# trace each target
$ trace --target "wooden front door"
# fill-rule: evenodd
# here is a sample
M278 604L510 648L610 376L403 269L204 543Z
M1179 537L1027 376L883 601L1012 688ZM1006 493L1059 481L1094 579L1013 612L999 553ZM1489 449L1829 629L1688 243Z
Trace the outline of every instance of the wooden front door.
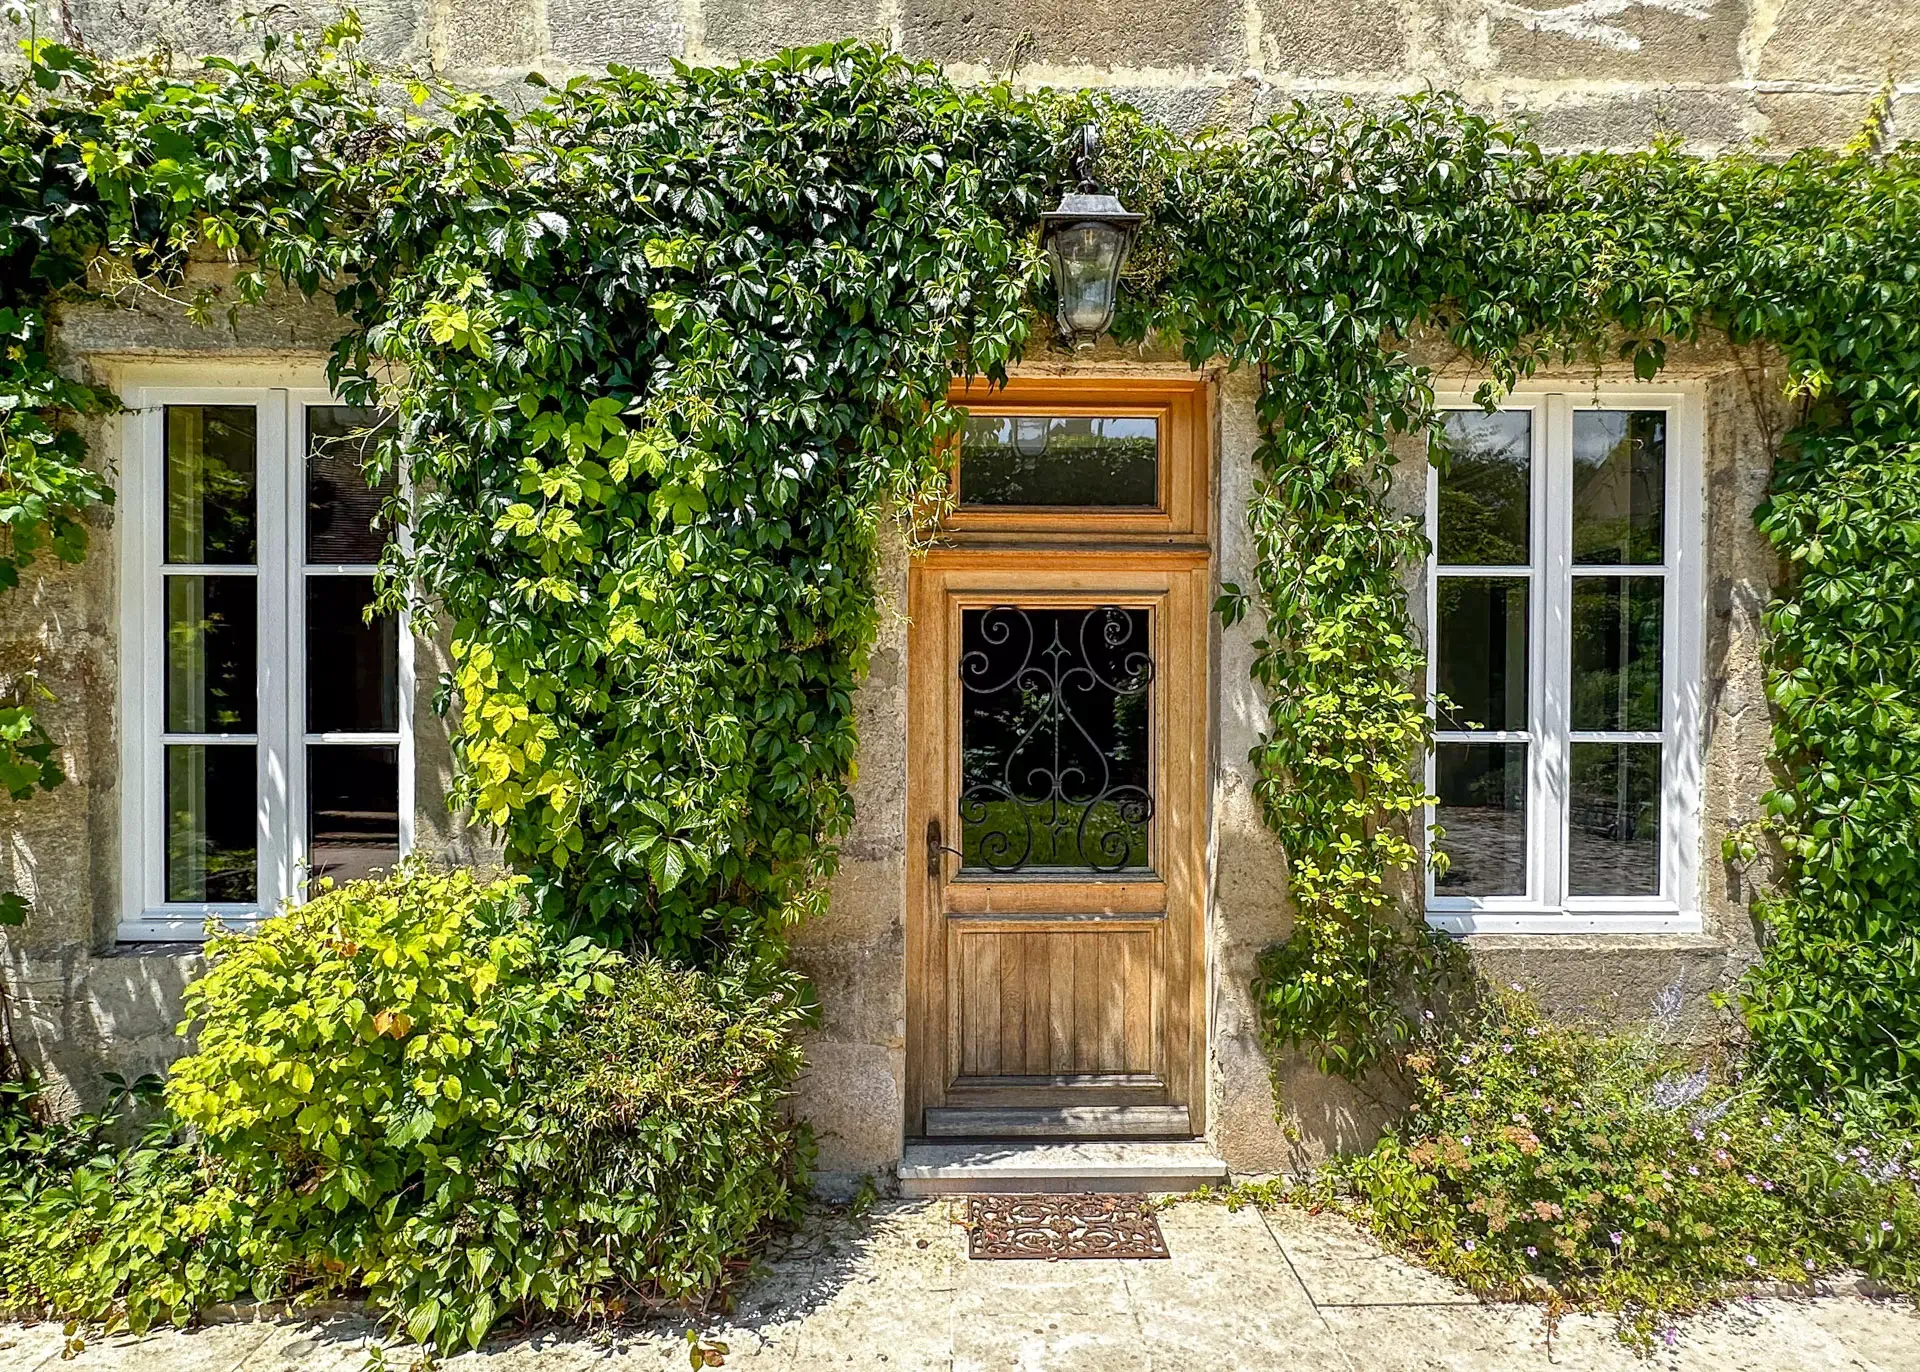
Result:
M1208 720L1205 680L1211 578L1203 525L1190 510L1196 494L1163 468L1178 459L1204 475L1204 453L1187 446L1203 426L1205 392L1190 384L1150 394L1108 382L1100 391L1016 385L968 408L1049 416L1074 405L1162 409L1155 428L1159 485L1137 473L1135 503L1122 509L969 508L964 437L960 451L962 503L952 538L915 568L910 585L913 853L910 857L910 1134L1194 1134L1202 1129L1204 1039L1203 925ZM1185 502L1181 531L1132 528Z

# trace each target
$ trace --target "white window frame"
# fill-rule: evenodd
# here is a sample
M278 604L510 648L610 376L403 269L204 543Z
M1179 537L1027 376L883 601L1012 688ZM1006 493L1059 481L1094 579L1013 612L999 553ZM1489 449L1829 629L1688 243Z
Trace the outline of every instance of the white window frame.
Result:
M1499 407L1530 412L1532 442L1530 563L1524 568L1448 566L1448 575L1514 578L1528 581L1528 731L1436 731L1436 742L1527 740L1527 892L1522 896L1437 895L1430 867L1424 875L1428 924L1452 934L1701 933L1699 882L1704 763L1703 730L1705 599L1704 416L1698 385L1648 387L1545 382L1520 386ZM1663 410L1667 412L1665 543L1661 565L1579 566L1580 575L1657 576L1665 580L1663 627L1663 732L1576 734L1571 729L1572 454L1574 414L1582 410ZM1661 891L1653 896L1568 896L1569 745L1586 740L1661 743ZM1426 528L1432 548L1425 577L1429 701L1437 689L1438 471L1426 467ZM1480 410L1470 388L1435 392L1441 410ZM1436 784L1435 753L1428 752L1425 779L1430 795ZM1426 817L1429 835L1436 816L1429 806Z
M252 926L305 895L307 856L306 744L344 741L398 747L398 846L404 856L414 842L414 643L404 614L397 629L397 732L342 735L294 733L305 712L305 576L344 574L348 568L309 567L305 562L305 407L345 403L324 388L295 386L126 384L119 390L130 411L121 417L122 445L116 527L120 564L121 886L117 938L125 942L199 941L210 916L235 929ZM243 567L164 564L166 406L251 405L257 412L256 497L257 561L251 572L258 584L256 777L258 903L170 902L165 899L164 746L199 738L165 733L164 578L168 574L248 575ZM207 735L226 744L247 742L247 735Z

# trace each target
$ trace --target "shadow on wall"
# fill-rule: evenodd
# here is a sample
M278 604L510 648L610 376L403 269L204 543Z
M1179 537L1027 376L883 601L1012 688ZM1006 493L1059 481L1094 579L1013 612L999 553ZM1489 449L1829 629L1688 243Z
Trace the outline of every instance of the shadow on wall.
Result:
M62 1113L99 1108L109 1093L103 1074L111 1071L131 1080L146 1072L162 1072L191 1046L178 1035L185 986L205 969L205 960L197 944L140 945L138 951L94 956L76 948L54 956L30 956L8 947L5 954L5 974L12 999L13 1035L23 1059L46 1076L53 1106Z

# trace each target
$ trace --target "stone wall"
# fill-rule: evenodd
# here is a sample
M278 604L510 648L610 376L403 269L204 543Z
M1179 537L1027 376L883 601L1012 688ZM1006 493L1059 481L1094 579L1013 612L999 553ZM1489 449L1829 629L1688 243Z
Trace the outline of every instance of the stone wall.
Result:
M504 89L534 67L559 75L615 63L663 71L671 60L719 61L850 36L874 38L972 80L1014 68L1023 84L1108 87L1181 128L1242 128L1293 99L1370 98L1433 86L1457 88L1485 110L1533 116L1538 138L1553 147L1638 146L1659 130L1676 130L1706 149L1762 138L1775 147L1844 142L1857 128L1871 94L1890 78L1900 83L1899 120L1911 136L1920 84L1920 5L1911 0L1607 0L1331 0L1314 6L1273 0L1008 0L990 5L964 0L359 0L371 57L384 62L430 65L468 84ZM227 0L37 0L45 20L110 52L164 45L181 54L245 51L251 41L231 19L239 9L272 10L279 26L319 27L337 8L320 0L268 6Z

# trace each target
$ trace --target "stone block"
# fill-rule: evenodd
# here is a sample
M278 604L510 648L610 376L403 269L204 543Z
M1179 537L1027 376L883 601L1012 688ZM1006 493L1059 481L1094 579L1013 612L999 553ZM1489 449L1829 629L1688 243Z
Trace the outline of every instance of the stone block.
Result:
M1432 7L1422 23L1423 71L1443 85L1480 77L1577 82L1588 89L1602 82L1677 82L1701 84L1731 81L1741 76L1741 46L1749 8L1743 0L1632 0L1628 3L1590 4L1574 0L1430 0Z
M904 1053L902 1049L810 1039L806 1046L807 1066L795 1089L793 1111L814 1126L819 1147L817 1165L823 1172L856 1172L888 1169L900 1158L903 1135L904 1105Z
M1250 80L1241 80L1225 83L1138 86L1122 85L1111 88L1111 94L1176 132L1188 136L1211 130L1232 133L1242 132L1256 122L1259 88Z
M1841 147L1861 133L1872 97L1867 94L1836 94L1829 91L1756 91L1754 101L1765 142L1770 149L1783 152L1806 147Z
M687 41L681 7L675 0L547 0L548 47L553 57L563 63L584 68L618 64L655 71L666 71L671 60L682 56Z
M1920 9L1909 3L1862 4L1855 0L1786 0L1778 5L1756 7L1776 13L1763 32L1755 34L1759 49L1756 76L1764 81L1793 80L1831 84L1852 81L1871 91L1890 78L1910 83L1920 71Z
M1028 63L1052 66L1090 66L1114 69L1192 68L1237 71L1247 66L1246 20L1236 0L1200 0L1188 5L1166 5L1147 0L1098 0L1074 5L1057 0L1016 0L991 6L975 0L904 0L901 9L901 42L908 55L952 63L980 63L1004 68L1018 50Z
M1632 150L1648 146L1658 135L1680 134L1695 152L1711 153L1746 143L1750 105L1745 94L1682 88L1544 95L1501 112L1524 116L1532 139L1551 152L1590 149Z
M905 1003L904 943L898 938L878 946L796 946L793 953L795 962L812 983L821 1008L822 1021L813 1034L819 1040L858 1045L898 1048L904 1043Z
M747 3L743 0L704 0L702 11L704 30L701 42L702 53L713 59L764 57L785 48L808 46L840 39L870 39L884 43L891 41L889 20L880 0L857 0L826 13L812 0L769 0L765 3Z
M437 0L435 20L436 48L444 64L453 71L533 66L546 45L546 28L540 21L541 7L526 0Z
M165 48L186 57L215 54L241 55L259 52L261 29L242 29L237 17L244 11L266 12L268 26L279 33L298 31L316 34L339 17L340 7L327 0L306 0L272 5L226 0L74 0L69 9L73 25L94 48L111 55L132 55ZM366 34L361 54L379 62L396 62L426 55L428 0L361 0L357 7Z
M1267 0L1261 5L1260 66L1268 73L1307 77L1337 77L1360 76L1375 80L1389 79L1407 69L1409 38L1406 8L1399 0L1352 0L1337 6L1317 7Z

